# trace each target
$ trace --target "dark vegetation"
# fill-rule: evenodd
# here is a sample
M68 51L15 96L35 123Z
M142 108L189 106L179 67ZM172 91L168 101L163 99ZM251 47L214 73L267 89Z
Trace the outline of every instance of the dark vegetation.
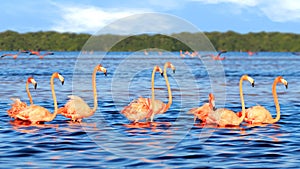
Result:
M264 32L241 34L231 31L222 33L220 32L204 32L217 50L224 49L230 51L284 51L288 51L293 52L300 51L300 35L298 34L274 32ZM90 34L63 33L53 32L55 31L39 32L19 33L12 31L0 32L0 49L3 50L40 50L63 51L80 51L86 42L91 36ZM169 36L156 34L157 35L150 35L144 34L135 36L131 36L124 39L124 36L107 34L109 35L102 35L96 36L100 39L99 43L104 44L108 42L115 42L118 40L122 40L117 43L111 49L104 45L99 45L97 49L105 51L136 51L149 48L157 48L169 51L190 50L190 48L176 39ZM198 33L180 33L173 36L178 36L183 34L192 38Z

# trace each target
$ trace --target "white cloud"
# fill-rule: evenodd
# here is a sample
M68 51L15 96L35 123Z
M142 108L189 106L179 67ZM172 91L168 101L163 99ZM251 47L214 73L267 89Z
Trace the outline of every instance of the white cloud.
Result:
M227 3L231 3L242 6L254 6L258 4L258 2L261 2L258 0L191 0L189 1L201 2L207 4L212 4Z
M245 7L243 8L251 7L255 7L255 9L258 13L260 12L267 16L270 20L277 22L299 21L300 21L300 1L298 0L187 0L189 1L200 2L206 4L215 4L226 3L230 3L234 5L238 8ZM237 12L233 11L231 12L234 13L238 14ZM240 9L235 9L238 10Z
M271 1L267 1L270 2L261 7L261 9L265 14L265 15L273 21L278 22L296 21L300 21L300 1L292 0L284 0L286 1L278 0L275 0Z
M51 29L60 32L89 32L89 33L98 31L100 29L110 23L118 19L129 16L134 14L146 12L147 10L138 9L140 10L132 9L103 9L98 7L92 6L65 6L59 5L57 6L61 9L60 10L61 19L55 22Z
M100 34L104 34L108 33L113 34L119 34L128 35L148 33L161 34L167 34L181 32L196 32L200 31L197 28L187 21L175 16L162 13L145 13L141 14L138 14L127 17L119 20L108 25L98 33Z

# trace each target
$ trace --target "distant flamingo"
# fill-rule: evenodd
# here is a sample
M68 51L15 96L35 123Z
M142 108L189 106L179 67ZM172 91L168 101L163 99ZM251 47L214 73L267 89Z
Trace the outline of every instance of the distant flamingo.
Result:
M148 50L144 50L144 55L146 55L146 56L150 54L146 51Z
M8 115L13 118L16 118L16 115L22 110L27 107L27 104L26 103L21 101L20 99L16 98L11 98L14 102L15 103L11 104L11 109L7 110ZM29 89L29 83L33 84L35 89L36 89L37 85L37 82L32 78L34 77L29 77L26 82L26 90L28 97L30 101L30 104L33 105L33 103L31 95Z
M190 114L190 113L194 114L194 123L197 119L197 118L201 120L204 124L206 121L206 119L208 115L211 111L215 111L216 110L215 107L214 95L211 92L209 95L209 103L206 103L204 104L200 107L196 108L192 108L188 113Z
M186 55L182 53L182 50L180 50L180 57L184 58L185 56Z
M63 85L64 81L64 77L59 74L59 73L56 72L52 74L50 81L53 99L54 105L54 112L52 115L46 108L36 105L31 104L33 105L28 106L19 112L16 116L18 118L22 120L26 120L31 122L31 124L38 124L42 122L48 122L53 120L56 116L58 112L57 109L57 102L54 87L54 78L58 78L62 83Z
M134 100L127 106L122 109L121 112L128 120L133 121L133 123L137 123L137 122L146 118L149 113L150 109L151 101L149 98L143 98L141 97L136 100ZM160 72L163 77L163 72L161 68L158 66L154 66L152 73L151 85L152 97L154 96L154 82L155 74L156 72Z
M276 118L273 119L271 114L267 109L262 106L254 106L246 110L246 116L244 120L248 123L254 124L257 123L267 123L265 124L276 123L280 118L280 106L279 104L277 95L276 88L277 83L281 83L285 85L286 88L288 88L288 82L281 76L279 76L275 78L275 79L272 86L272 90L274 101L276 107L276 111L277 113Z
M77 96L72 95L67 97L71 98L70 99L65 105L64 107L60 108L59 107L58 113L61 114L66 117L69 118L74 122L79 121L77 122L81 122L83 118L85 118L93 115L96 111L98 107L97 95L96 82L96 73L102 71L106 77L107 71L101 64L98 64L94 69L93 71L92 78L93 96L94 98L94 106L92 110L85 101L81 98Z
M29 55L34 55L39 56L40 60L41 59L45 58L43 57L49 55L54 55L54 53L52 52L47 52L43 54L39 54L41 53L38 51L31 51Z
M257 55L257 52L247 51L247 52L249 56L253 56L254 54Z
M207 56L211 56L213 60L223 60L226 58L224 57L221 58L221 56L220 58L221 54L226 53L228 52L225 50L223 50L219 52L216 56L211 54L207 55L204 55L200 57Z
M12 59L17 59L17 58L20 53L19 51L17 54L4 54L0 57L2 58L8 56L12 56L14 58Z
M216 111L211 111L213 112L209 113L207 118L206 121L207 124L218 124L218 126L223 126L240 125L244 119L245 115L245 107L243 93L242 86L242 82L246 80L248 80L254 87L254 80L250 77L246 75L243 75L240 79L239 85L240 91L240 96L242 107L242 116L240 117L232 111L224 108L217 109Z

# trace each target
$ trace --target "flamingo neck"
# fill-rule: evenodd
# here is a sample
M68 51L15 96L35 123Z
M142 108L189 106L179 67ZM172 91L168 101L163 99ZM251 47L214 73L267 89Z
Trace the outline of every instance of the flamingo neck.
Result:
M57 102L54 86L54 80L55 76L54 73L51 77L50 83L51 87L52 94L54 105L54 112L51 116L48 121L52 121L56 116L58 112L57 110L58 110Z
M33 102L31 94L29 88L29 83L27 79L26 86L26 90L31 106L33 103Z
M276 113L277 111L276 118L274 119L272 119L272 123L274 123L278 121L279 121L280 117L280 107L279 103L276 89L276 84L277 86L278 81L279 80L275 79L272 86L272 92L274 100L274 101L276 108Z
M94 102L94 106L91 112L91 115L95 113L98 107L97 93L96 84L96 79L97 67L95 67L92 75L92 84L93 92Z
M152 94L151 101L152 104L150 105L152 106L151 109L152 109L152 113L150 117L151 122L153 122L154 116L155 115L153 111L154 109L155 111L155 96L154 83L155 73L156 71L154 67L152 74L151 83L151 90Z
M239 84L240 96L242 107L242 115L239 119L239 124L242 123L243 119L244 120L246 112L245 114L245 106L243 94L243 90L242 87L243 81L243 79L244 81L243 76L240 80Z
M152 102L154 102L155 98L154 82L155 74L156 71L154 67L152 74L151 82L151 86L152 98L151 96Z
M167 111L171 105L172 103L172 94L170 86L167 75L166 68L167 70L167 66L165 63L164 70L164 79L165 79L168 91L168 94L169 100L165 108L165 111Z

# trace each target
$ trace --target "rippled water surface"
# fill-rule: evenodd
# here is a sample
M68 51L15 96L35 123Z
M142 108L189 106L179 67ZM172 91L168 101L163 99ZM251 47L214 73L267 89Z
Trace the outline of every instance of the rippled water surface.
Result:
M196 58L180 58L178 53L165 53L161 56L156 53L150 53L147 57L140 53L110 53L104 57L104 53L97 53L82 55L79 59L80 52L55 52L55 55L39 59L35 56L20 55L16 60L7 57L0 59L0 95L1 99L0 108L0 160L2 168L22 168L26 167L49 168L57 167L62 168L118 168L122 167L169 168L194 168L198 167L219 168L298 168L300 164L300 146L299 108L300 90L299 86L300 68L300 57L287 53L261 52L253 56L249 56L245 53L229 52L225 54L227 60L206 62ZM108 71L107 77L101 73L97 73L98 109L94 115L83 120L81 124L71 122L60 114L51 122L39 125L22 124L9 118L6 112L10 107L11 98L17 97L28 103L28 99L25 90L25 83L28 76L33 76L38 83L36 91L30 86L33 99L35 104L43 106L53 112L53 102L49 85L50 76L54 72L60 72L65 78L65 83L62 87L56 80L55 87L59 107L63 106L68 99L68 95L75 94L83 98L92 108L93 102L91 83L91 73L96 63L101 63ZM198 120L195 124L192 116L186 113L190 108L199 106L208 101L208 93L215 92L217 107L224 107L237 111L241 110L238 85L240 77L246 73L255 79L256 85L253 89L247 81L243 85L246 108L259 104L265 106L275 118L276 113L271 88L274 78L281 75L289 82L289 88L285 89L284 85L278 84L277 89L281 110L281 118L278 123L260 126L249 126L243 123L240 127L216 128L201 125ZM156 116L154 125L133 126L119 111L131 101L141 96L146 97L151 97L151 90L150 86L152 67L156 64L162 67L166 61L171 61L176 67L176 72L167 71L173 94L173 104L165 114ZM167 91L163 77L156 75L155 87L156 97L166 103L168 99Z

